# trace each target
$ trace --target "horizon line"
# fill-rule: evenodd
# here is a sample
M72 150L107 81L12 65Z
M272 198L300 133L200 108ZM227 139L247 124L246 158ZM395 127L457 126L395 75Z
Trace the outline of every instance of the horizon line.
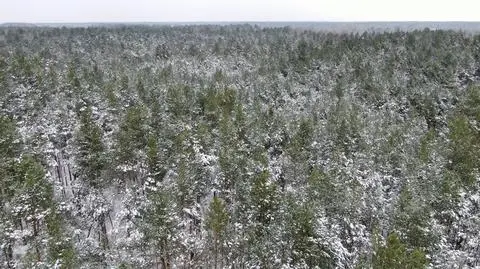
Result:
M480 23L480 21L468 20L215 20L209 21L205 20L193 21L195 20L175 21L151 21L147 20L143 21L130 21L125 21L53 21L40 21L36 22L18 21L12 21L0 22L0 25L7 24L120 24L131 23L135 24L168 23Z

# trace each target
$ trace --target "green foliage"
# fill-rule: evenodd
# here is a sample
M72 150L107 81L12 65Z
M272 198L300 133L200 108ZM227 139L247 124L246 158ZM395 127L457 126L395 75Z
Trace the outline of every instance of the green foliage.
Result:
M187 85L179 85L175 86L172 86L167 89L167 99L168 111L176 118L181 118L186 116L190 116L194 113L195 105L195 94L192 88Z
M300 124L298 132L296 138L298 145L304 148L310 145L311 144L314 131L312 120L309 120L303 119Z
M126 75L122 75L120 81L120 90L123 91L127 91L129 87L129 77Z
M148 140L146 121L147 115L144 107L140 106L133 106L128 108L125 115L122 120L117 138L117 160L124 165L125 163L132 164L139 160L138 159L139 151L143 150L147 144L147 138Z
M230 88L225 88L217 97L219 100L219 105L223 113L229 115L234 111L236 103L236 92L234 89Z
M408 251L405 245L403 244L395 233L391 233L387 238L385 246L380 246L376 249L375 254L373 258L373 269L382 269L386 268L397 269L417 269L426 268L428 263L427 259L425 255L421 250L417 248L412 251Z
M0 30L0 115L0 137L0 267L7 267L120 268L232 267L263 268L350 268L356 265L368 268L425 268L427 250L433 267L472 266L479 263L476 246L478 204L480 92L477 66L480 59L480 36L451 31L390 31L383 33L341 33L246 25L224 26L136 26L72 28L42 27L6 27ZM368 242L372 227L395 231L384 244ZM71 117L83 103L92 106ZM27 248L28 255L13 255ZM210 201L212 188L218 195Z
M297 72L302 73L306 72L310 64L311 60L310 51L311 51L310 44L305 40L303 39L298 42L296 49L296 58L295 65Z
M372 74L368 73L365 78L362 79L363 90L361 94L361 97L368 103L375 106L375 107L379 107L385 102L384 98L385 90L373 77L372 79ZM366 70L372 70L372 68L364 67L362 67Z
M291 209L292 214L291 222L287 230L291 233L292 239L291 247L292 255L292 266L299 266L306 264L308 268L334 268L334 261L332 257L333 253L326 247L322 245L322 241L315 231L314 222L315 224L315 217L313 212L313 208L308 205L298 205Z
M50 183L46 180L43 168L33 157L25 156L21 160L15 167L15 179L16 194L14 199L18 199L17 203L24 205L24 208L18 212L20 217L34 216L31 221L38 221L35 216L42 213L51 208L53 195L53 189Z
M148 138L146 154L147 154L147 162L150 176L154 179L155 182L161 182L166 172L164 168L161 166L157 139L154 135L150 134Z
M219 136L220 148L218 158L218 162L220 166L222 174L222 181L220 181L220 187L228 192L233 188L235 184L239 184L243 177L246 166L248 161L245 157L245 150L242 146L242 142L238 136L241 131L242 127L237 124L242 124L239 117L232 121L231 116L224 113L221 117L219 124L220 138ZM224 197L228 201L229 197Z
M148 97L147 92L141 78L138 78L137 81L136 90L138 95L140 99L141 100L145 103L147 103L149 101Z
M16 156L19 152L19 136L17 132L15 122L8 118L4 116L0 116L0 138L1 136L0 144L1 156L3 163L5 160L5 158L11 158Z
M27 57L22 53L23 54L15 54L12 68L16 75L25 78L33 76L33 62Z
M433 130L437 129L438 124L436 119L437 109L436 104L435 106L435 101L432 96L426 96L418 95L418 94L415 96L410 98L410 102L411 104L418 114L424 118L426 123L429 130Z
M480 123L480 86L472 86L467 89L466 98L466 99L460 109L468 118L476 122L477 128Z
M80 112L80 127L76 135L76 144L78 148L76 155L76 162L79 167L80 173L85 181L93 187L102 187L105 183L101 175L107 163L105 148L102 137L103 133L102 129L96 124L92 117L92 111L90 107L86 107L83 111Z
M361 123L358 114L357 108L343 100L339 100L331 109L328 121L328 125L327 127L332 138L334 150L339 151L348 155L357 150L361 143L360 137Z
M207 213L206 225L212 233L214 238L218 239L222 239L225 233L229 218L224 202L215 195L210 204L208 214Z
M199 96L198 104L199 103L202 114L209 120L213 122L215 122L218 118L218 116L216 112L218 104L217 95L216 97L217 93L214 88L208 88L201 92L203 93Z
M456 173L459 177L462 183L467 186L473 184L475 180L474 170L479 168L480 153L479 132L472 127L468 118L464 115L458 115L449 122L450 134L449 133L450 143L450 152L449 156L450 163L447 167Z
M450 142L450 153L448 157L450 162L447 169L449 169L457 174L463 185L469 186L475 183L475 176L480 168L480 127L480 87L470 87L467 92L466 97L460 105L456 115L450 120L448 126L450 130L449 136Z
M119 265L118 268L119 269L129 269L130 268L127 264L123 263Z
M408 246L417 248L426 249L432 246L435 242L432 235L428 231L428 227L430 215L429 208L423 204L420 197L418 197L419 194L410 190L409 186L404 186L400 194L400 195L395 216L395 227L403 236Z
M77 75L76 72L74 65L70 65L67 73L67 81L69 85L78 90L81 86L81 84L80 80Z
M154 252L155 256L163 260L165 264L170 262L169 261L176 243L177 227L177 218L175 212L175 207L174 198L169 191L157 185L147 190L148 205L142 213L141 231L145 234L144 239Z
M173 70L172 65L169 65L159 70L158 75L157 81L160 83L167 84L172 77L173 75Z
M47 224L47 230L49 238L48 241L48 256L50 263L55 265L61 269L68 269L73 268L77 265L76 254L73 243L70 238L66 237L63 224L62 217L55 211L48 215L46 222Z
M182 159L178 165L177 176L176 180L177 186L176 192L178 193L176 197L177 205L178 210L181 211L185 208L189 207L194 203L195 199L195 195L194 191L195 185L193 181L193 177L191 172L192 168L186 160Z
M0 207L3 209L4 201L10 199L14 196L16 183L13 171L12 171L15 164L15 158L19 155L20 149L19 136L16 129L15 123L11 120L6 117L0 116L0 203L1 203Z
M203 93L199 95L198 100L202 114L210 121L215 124L223 116L230 116L235 110L237 106L236 93L235 89L229 88L225 88L222 90L218 90L213 87L206 89Z
M42 166L33 158L29 156L25 156L14 166L14 175L15 179L14 184L15 192L10 203L17 205L15 209L11 211L12 217L15 221L23 221L31 228L32 234L24 238L29 246L28 253L25 258L25 263L27 264L44 260L43 256L44 252L45 242L42 237L42 231L45 227L45 218L48 219L54 209L53 196L53 187L47 180Z
M322 207L325 208L327 214L334 214L338 213L336 207L340 205L336 200L337 196L340 191L336 188L328 174L325 173L318 168L314 166L307 179L308 185L308 197L310 200L310 202Z
M238 103L236 107L235 114L235 129L237 138L242 140L246 140L246 135L247 129L246 131L247 126L246 125L247 119L245 113L245 112L241 103Z
M250 195L251 200L254 219L257 226L256 233L256 237L263 236L267 226L274 220L275 211L278 209L278 199L277 188L275 184L269 180L270 175L267 171L263 171L257 175L254 179Z
M19 154L20 150L19 136L17 132L16 127L13 121L3 116L0 116L0 230L5 231L0 234L0 241L2 241L0 248L5 256L5 260L7 264L11 263L13 258L13 250L15 243L14 238L8 234L8 231L12 231L14 228L14 223L18 218L12 215L11 209L7 206L15 197L18 193L20 184L17 179L18 176L16 172L17 161L16 158Z
M229 220L229 216L224 203L219 197L214 196L210 204L206 220L206 227L211 233L213 241L213 251L215 263L215 268L217 268L218 259L219 253L222 254L223 252L223 244L226 238L226 230Z
M431 128L420 140L419 155L419 159L423 162L427 164L430 158L431 147L431 143L435 138L435 131Z
M225 80L225 76L221 69L217 69L213 75L213 81L217 83L221 83Z
M337 78L336 81L335 87L333 92L334 92L337 99L339 101L344 97L346 89L346 83L344 79Z
M290 147L290 153L294 161L305 161L308 151L309 153L311 143L312 143L314 131L313 123L311 119L301 119L298 130L291 140Z
M7 92L7 81L6 76L7 78L6 72L7 64L5 60L0 55L0 93L2 96L6 94Z
M112 82L107 82L103 87L105 96L109 105L114 108L118 105L119 102L117 97L115 93L115 84Z

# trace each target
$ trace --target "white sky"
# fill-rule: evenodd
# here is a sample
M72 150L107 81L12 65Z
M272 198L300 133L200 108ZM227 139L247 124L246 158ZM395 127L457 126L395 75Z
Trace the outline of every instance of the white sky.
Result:
M480 1L476 0L333 0L0 0L0 22L169 22L232 21L480 21Z

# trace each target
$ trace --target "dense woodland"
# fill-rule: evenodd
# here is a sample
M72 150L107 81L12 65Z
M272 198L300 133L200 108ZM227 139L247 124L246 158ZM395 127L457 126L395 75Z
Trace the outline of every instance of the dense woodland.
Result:
M480 85L480 36L457 31L427 30L341 34L290 28L271 28L248 25L204 26L129 26L80 28L40 27L2 27L0 31L0 268L375 268L480 268Z

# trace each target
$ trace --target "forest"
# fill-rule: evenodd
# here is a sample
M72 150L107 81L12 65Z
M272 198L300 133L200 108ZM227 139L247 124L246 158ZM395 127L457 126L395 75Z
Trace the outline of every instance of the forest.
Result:
M348 268L355 269L480 268L480 34L449 30L374 31L343 33L285 27L263 27L248 25L131 25L79 27L54 27L0 26L0 268L114 268L123 269L144 268L167 269L174 268L283 268Z

